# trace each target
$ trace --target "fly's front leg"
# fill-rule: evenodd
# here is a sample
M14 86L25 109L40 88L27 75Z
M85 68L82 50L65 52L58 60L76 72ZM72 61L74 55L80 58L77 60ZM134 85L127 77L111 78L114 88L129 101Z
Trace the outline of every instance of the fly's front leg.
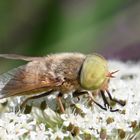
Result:
M92 94L89 94L89 95L91 99L97 106L106 111L107 111L107 108L96 102L93 97ZM118 109L114 110L110 109L111 113L112 112L120 111Z
M105 96L104 91L101 90L100 92L103 99L105 108L109 108L110 107L111 108L108 101Z
M107 89L106 91L111 101L115 102L122 106L125 106L126 102L121 100L118 100L114 98L113 99L109 91Z
M106 111L107 111L107 107L110 107L110 110L111 112L115 112L119 111L119 109L115 109L113 110L110 106L109 103L106 98L104 94L104 91L99 91L101 92L101 96L102 96L104 102L104 106L103 106L94 100L93 95L88 93L89 92L83 91L79 92L81 91L76 91L73 93L73 97L77 97L85 94L88 94L92 102L94 102L97 106Z
M89 93L85 91L80 91L82 92L78 91L76 91L73 93L73 97L77 97L85 94L88 94L91 101L97 105L99 107L104 110L108 110L100 104L95 101L91 93L90 95Z
M103 99L105 108L109 108L111 112L116 112L120 110L118 109L112 109L112 108L109 103L105 95L105 92L101 90L100 92ZM113 99L110 93L109 92L108 90L107 94L109 95L109 99L122 105L124 105L119 102L118 101L118 100Z

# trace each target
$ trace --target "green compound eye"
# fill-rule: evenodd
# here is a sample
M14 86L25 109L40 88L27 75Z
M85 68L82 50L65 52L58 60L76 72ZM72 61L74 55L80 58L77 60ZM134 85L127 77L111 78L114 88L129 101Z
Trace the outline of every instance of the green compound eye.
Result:
M102 56L95 54L91 55L88 55L85 60L82 67L80 75L80 83L83 88L89 90L95 90L100 88L106 79L107 78L106 75L108 73L108 69L107 62Z

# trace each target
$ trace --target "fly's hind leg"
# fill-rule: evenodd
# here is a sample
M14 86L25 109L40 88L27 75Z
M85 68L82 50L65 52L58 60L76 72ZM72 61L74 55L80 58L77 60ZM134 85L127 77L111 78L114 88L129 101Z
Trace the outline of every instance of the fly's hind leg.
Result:
M27 109L23 112L26 114L27 114L31 111L31 107L27 105L27 102L31 100L36 99L50 95L53 91L52 90L41 94L29 97L23 101L21 105L20 104L20 109L22 112L24 108L27 107ZM17 109L16 112L18 111Z

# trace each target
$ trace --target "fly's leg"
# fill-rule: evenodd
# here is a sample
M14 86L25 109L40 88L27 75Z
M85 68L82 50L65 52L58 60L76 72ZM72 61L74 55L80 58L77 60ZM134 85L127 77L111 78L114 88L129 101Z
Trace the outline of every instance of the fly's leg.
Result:
M22 111L26 106L27 102L31 100L36 99L50 95L53 91L52 90L47 92L46 92L38 95L29 97L23 101L21 105L20 106L20 110ZM29 106L26 107L29 108ZM17 109L16 112L18 111Z
M75 96L78 100L79 101L80 100L79 96L86 94L89 94L85 91L81 91L76 90L76 91L72 93L74 94L72 94L75 99Z
M102 105L96 102L91 94L89 94L89 95L91 99L97 106L106 111L108 110L106 107L106 105L105 106L104 108ZM110 112L116 112L120 110L117 109L113 110L113 109L110 108ZM106 104L109 105L107 104L109 104L106 98L104 95L105 98L102 100L105 100L106 103L103 104Z
M85 94L88 94L88 92L84 91L79 92L81 91L76 91L73 93L73 97L78 97ZM100 104L98 103L94 100L92 95L89 95L90 98L92 102L93 102L102 109L104 110L108 110Z
M121 100L119 100L112 98L112 97L109 91L107 89L106 91L108 95L110 100L117 103L122 106L125 106L126 102Z
M82 92L78 91L76 91L73 93L73 97L78 97L82 95L87 94L89 95L90 99L99 107L104 110L107 111L107 105L109 107L110 106L104 94L104 91L101 91L101 93L104 103L105 107L100 104L94 100L93 96L90 94L87 93L89 92L83 91L84 92L80 91ZM112 112L116 112L120 110L118 109L114 109L114 111L111 107L110 110Z
M108 101L105 96L104 91L101 90L100 92L103 100L104 102L104 104L105 108L109 108L110 106Z
M61 100L61 99L63 95L60 93L59 93L57 97L57 101L60 108L60 110L63 114L65 111L64 107Z
M109 108L110 106L110 111L113 112L119 111L119 109L114 110L111 108L109 103L107 99L106 98L105 93L104 95L104 91L101 90L101 95L103 99L104 103L104 106ZM113 99L111 95L108 90L106 91L108 95L110 100L115 102L122 106L126 105L125 104L125 101L120 101L116 99Z
M88 94L88 92L84 91L77 91L73 92L73 97L78 97L85 94Z
M119 109L115 109L113 110L108 101L105 95L104 91L101 90L100 92L104 102L104 107L105 105L106 110L109 109L110 109L111 112L115 112L119 111Z
M51 90L51 91L43 93L43 94L38 95L30 97L23 101L24 102L20 105L20 109L23 110L25 107L28 101L35 99L41 98L42 97L47 96L51 94L52 94L53 90ZM64 110L65 112L61 99L62 95L60 92L59 95L57 97L58 104L60 107L61 112L64 113ZM29 108L29 106L26 107Z

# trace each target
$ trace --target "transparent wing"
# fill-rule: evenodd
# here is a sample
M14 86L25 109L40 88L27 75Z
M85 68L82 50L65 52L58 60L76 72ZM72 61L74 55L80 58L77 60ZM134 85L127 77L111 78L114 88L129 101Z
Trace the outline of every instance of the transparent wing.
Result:
M19 67L1 75L0 76L0 98L3 98L13 96L18 96L25 95L36 94L40 92L44 92L54 88L62 84L62 82L60 79L56 78L56 79L46 73L44 75L44 73L41 68L37 65L32 68L31 66L30 68L26 65Z
M20 55L14 54L0 54L0 57L8 59L22 60L27 61L32 61L36 60L43 59L43 57L33 57Z

